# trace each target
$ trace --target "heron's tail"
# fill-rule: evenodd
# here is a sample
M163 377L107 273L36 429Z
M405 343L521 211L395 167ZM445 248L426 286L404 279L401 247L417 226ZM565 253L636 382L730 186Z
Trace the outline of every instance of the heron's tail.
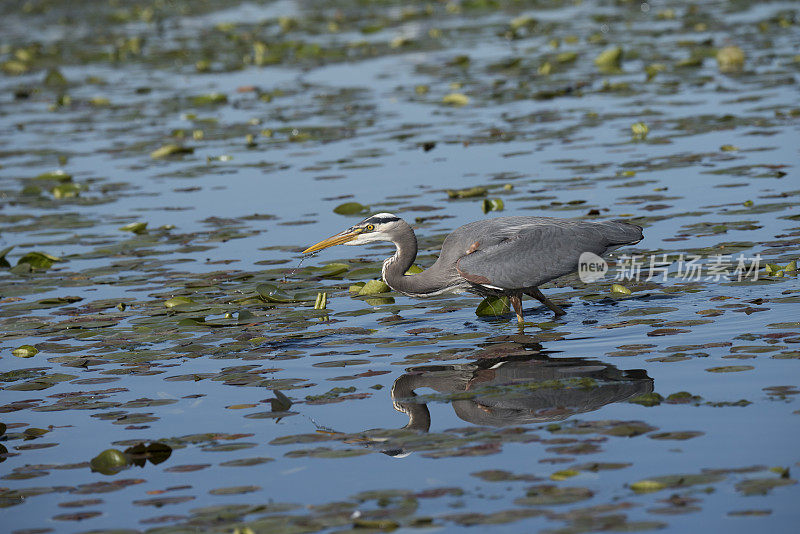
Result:
M615 247L637 243L643 239L642 227L622 220L611 220L598 222L603 228L602 233L607 240L610 247Z

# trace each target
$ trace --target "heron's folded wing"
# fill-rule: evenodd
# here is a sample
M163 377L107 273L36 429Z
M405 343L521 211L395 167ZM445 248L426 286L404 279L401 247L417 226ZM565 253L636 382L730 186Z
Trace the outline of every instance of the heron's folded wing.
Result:
M467 280L474 283L504 289L522 289L536 286L577 270L580 255L585 251L601 255L609 249L623 244L635 242L642 238L639 227L616 221L596 222L578 222L569 225L555 224L540 224L527 228L516 236L485 248L480 248L460 258L456 264L459 273Z

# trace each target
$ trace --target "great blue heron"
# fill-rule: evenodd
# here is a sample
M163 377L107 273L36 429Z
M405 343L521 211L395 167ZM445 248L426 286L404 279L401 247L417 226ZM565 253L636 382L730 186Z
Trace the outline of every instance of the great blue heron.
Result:
M585 252L601 255L620 246L637 243L643 238L641 227L623 221L613 220L595 221L527 216L502 217L472 222L458 228L445 239L439 257L431 267L417 274L405 275L417 256L417 241L413 229L404 220L390 213L380 213L371 216L345 230L306 249L305 254L340 244L359 245L380 241L391 241L397 246L395 254L383 262L382 278L394 290L409 296L424 297L448 293L472 292L485 296L507 296L512 304L519 322L523 323L522 296L528 295L537 299L558 316L565 313L562 309L543 295L537 286L577 270L580 255Z
M412 368L395 380L391 390L392 401L395 409L410 416L407 428L428 432L430 425L430 413L425 403L416 396L415 389L430 388L440 393L438 399L450 402L458 417L470 423L487 426L507 426L564 420L573 415L596 410L609 403L620 402L653 391L653 380L642 370L623 371L605 362L581 358L550 358L544 355L526 355L495 359L482 359L463 364L443 365L426 365Z

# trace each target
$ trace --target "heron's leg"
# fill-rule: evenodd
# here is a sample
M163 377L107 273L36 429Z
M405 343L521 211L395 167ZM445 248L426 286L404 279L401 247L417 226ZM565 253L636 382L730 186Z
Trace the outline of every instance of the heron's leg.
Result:
M546 297L538 288L535 287L525 293L535 298L554 312L555 316L557 317L566 313L561 308Z
M518 296L510 296L509 299L517 315L518 323L523 323L523 313L522 302L521 297L517 295Z

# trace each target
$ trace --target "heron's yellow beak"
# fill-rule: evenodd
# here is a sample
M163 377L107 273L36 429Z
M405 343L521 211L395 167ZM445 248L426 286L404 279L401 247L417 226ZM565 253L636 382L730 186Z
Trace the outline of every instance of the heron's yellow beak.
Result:
M313 252L337 245L345 243L354 239L361 233L359 230L347 230L317 243L307 248L303 253L308 253Z

